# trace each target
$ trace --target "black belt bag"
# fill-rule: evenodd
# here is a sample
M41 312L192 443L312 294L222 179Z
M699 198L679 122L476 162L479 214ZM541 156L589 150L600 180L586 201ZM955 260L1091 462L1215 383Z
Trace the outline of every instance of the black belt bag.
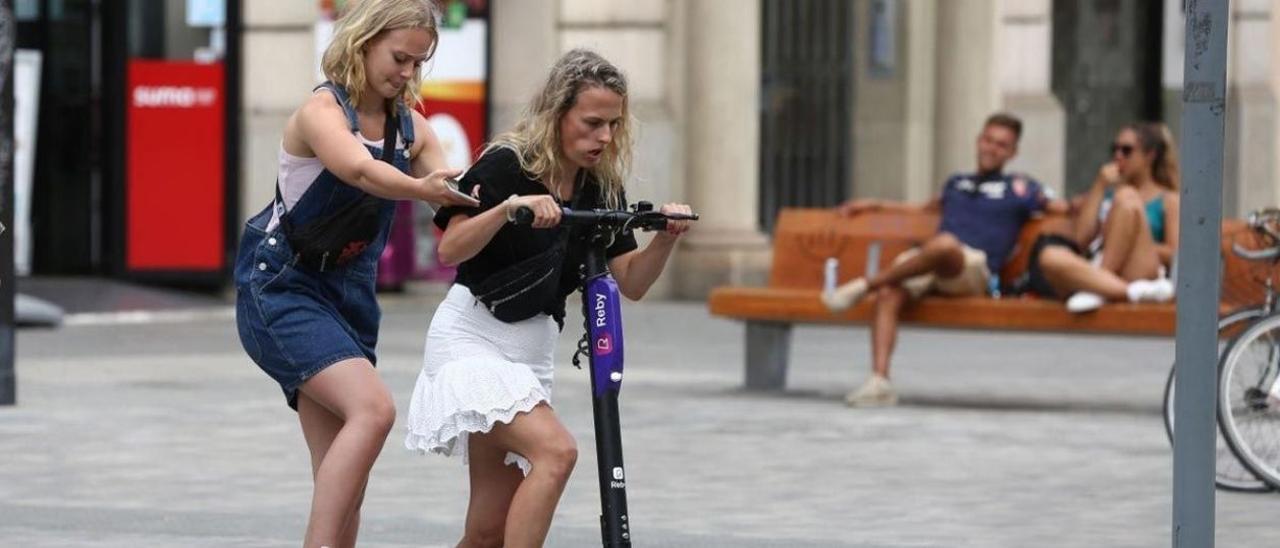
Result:
M326 215L301 225L295 224L287 211L281 214L280 219L282 230L299 263L320 273L344 267L361 254L378 236L381 226L379 214L383 200L362 191L361 197ZM393 164L398 125L393 108L388 110L384 132L384 139L381 160ZM276 188L276 201L284 205L278 182Z
M566 254L568 227L562 227L563 235L552 248L523 260L490 276L472 288L473 295L487 308L494 317L504 322L512 323L531 318L545 311L558 294L559 283Z
M523 260L493 274L471 288L473 294L490 312L494 317L504 322L511 323L531 318L542 312L551 310L555 300L559 298L559 283L567 252L570 228L562 225L558 239L552 247L534 256ZM583 189L579 186L571 208L579 208Z

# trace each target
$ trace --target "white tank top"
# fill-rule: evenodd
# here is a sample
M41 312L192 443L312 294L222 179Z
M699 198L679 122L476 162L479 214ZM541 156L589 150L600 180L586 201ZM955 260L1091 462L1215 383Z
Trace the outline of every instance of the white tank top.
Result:
M324 169L323 165L318 157L303 157L293 155L284 150L282 140L278 152L278 183L281 196L284 200L286 210L291 209L299 200ZM384 143L366 138L363 134L356 132L356 137L364 144L368 146L381 147ZM279 211L275 210L266 230L271 232L279 223ZM397 135L396 151L404 151L404 142L402 137Z

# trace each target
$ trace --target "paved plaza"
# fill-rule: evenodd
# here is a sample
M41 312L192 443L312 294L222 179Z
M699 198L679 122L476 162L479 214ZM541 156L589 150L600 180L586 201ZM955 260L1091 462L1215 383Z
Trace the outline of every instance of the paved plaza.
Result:
M904 404L890 409L848 410L839 398L867 373L868 333L864 328L805 327L795 333L788 390L778 395L742 391L743 327L708 315L703 304L655 302L626 305L627 367L621 408L631 512L636 546L742 547L1169 546L1172 459L1157 408L1173 350L1173 339L1043 335L909 329L901 337L893 375ZM0 545L22 547L298 547L310 496L309 460L295 417L272 382L251 364L240 349L229 307L220 304L145 315L79 315L57 330L23 329L18 335L19 406L0 409ZM403 426L398 423L371 477L363 519L361 547L451 546L459 537L466 499L466 471L456 459L410 454L402 448ZM573 318L561 339L554 404L580 443L582 457L552 526L550 546L598 546L598 509L587 375L566 363L578 335ZM404 413L420 363L424 334L440 290L416 288L407 294L385 296L379 368ZM1218 546L1263 546L1280 535L1280 495L1218 494Z

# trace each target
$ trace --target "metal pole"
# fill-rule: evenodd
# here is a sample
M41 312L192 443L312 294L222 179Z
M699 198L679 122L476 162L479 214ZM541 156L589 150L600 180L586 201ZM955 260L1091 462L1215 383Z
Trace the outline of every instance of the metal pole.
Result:
M16 24L9 0L0 0L0 224L3 228L0 238L0 405L13 405L16 400L16 380L14 364L14 314L15 280L13 239L14 191L13 180L14 152L13 131L14 127L13 66L16 41Z
M1183 228L1178 249L1177 304L1176 379L1172 545L1176 548L1214 546L1215 491L1215 419L1217 387L1217 313L1220 288L1220 255L1224 117L1226 106L1226 46L1229 18L1228 0L1185 0L1185 62L1181 143L1182 175L1180 224Z

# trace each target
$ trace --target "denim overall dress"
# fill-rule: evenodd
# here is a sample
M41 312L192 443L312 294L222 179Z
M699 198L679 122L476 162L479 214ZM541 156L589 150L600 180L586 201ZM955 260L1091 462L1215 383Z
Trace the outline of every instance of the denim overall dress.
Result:
M330 365L350 358L365 358L376 364L375 351L381 313L375 297L376 266L387 240L396 202L383 199L379 209L379 233L375 240L347 265L320 272L299 263L278 223L270 232L266 230L275 209L284 212L284 204L275 201L246 222L234 269L237 328L242 345L252 360L280 385L291 408L297 409L297 391L304 382ZM329 214L365 195L363 191L346 183L325 168L288 213L297 227ZM394 154L393 164L403 172L409 173L409 152L414 139L412 115L402 103L399 107L400 134L405 146ZM316 88L330 90L343 108L353 134L359 131L357 115L344 89L327 82ZM382 146L365 145L374 158L381 158Z

